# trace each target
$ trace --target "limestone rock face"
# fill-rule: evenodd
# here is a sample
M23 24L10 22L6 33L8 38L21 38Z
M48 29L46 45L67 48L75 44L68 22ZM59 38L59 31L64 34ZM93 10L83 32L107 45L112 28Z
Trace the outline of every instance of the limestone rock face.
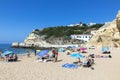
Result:
M59 37L55 37L51 36L50 38L45 39L46 36L44 35L42 35L38 33L35 31L33 31L33 32L29 34L27 38L26 38L22 44L24 44L24 46L37 47L66 47L61 45L67 45L65 46L70 45L75 45L83 41L78 40L74 40L67 38Z
M98 28L100 29L96 31L94 35L93 33L93 36L89 42L88 42L87 46L89 46L93 45L98 47L99 46L109 46L120 47L120 11L119 11L116 17L116 19L115 19L111 22L107 24L106 24L100 28Z
M32 44L37 47L46 47L50 46L50 44L43 40L42 36L38 35L34 33L29 34L28 36L24 41L24 43L28 44Z
M117 27L119 30L120 33L120 11L119 11L116 17L117 18L116 23L117 21Z

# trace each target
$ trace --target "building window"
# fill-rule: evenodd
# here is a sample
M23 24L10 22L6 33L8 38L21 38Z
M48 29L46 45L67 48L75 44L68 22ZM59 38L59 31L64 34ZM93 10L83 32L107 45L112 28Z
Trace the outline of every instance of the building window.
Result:
M87 36L84 37L87 38Z
M77 38L81 38L81 36L77 36Z

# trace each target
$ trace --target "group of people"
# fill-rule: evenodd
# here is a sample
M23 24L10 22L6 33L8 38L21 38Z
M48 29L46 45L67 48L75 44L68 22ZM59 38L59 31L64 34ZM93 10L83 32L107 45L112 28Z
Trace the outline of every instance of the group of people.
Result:
M57 62L58 58L58 49L54 48L52 51L52 55L51 56L48 54L47 54L42 57L41 58L43 62L47 60L52 60L53 62Z
M13 53L11 54L9 54L5 55L6 61L9 62L17 61L18 59L18 58L17 54Z
M10 62L19 60L18 59L18 58L17 54L13 53L11 54L7 54L3 56L2 55L2 51L0 49L0 60L3 61Z

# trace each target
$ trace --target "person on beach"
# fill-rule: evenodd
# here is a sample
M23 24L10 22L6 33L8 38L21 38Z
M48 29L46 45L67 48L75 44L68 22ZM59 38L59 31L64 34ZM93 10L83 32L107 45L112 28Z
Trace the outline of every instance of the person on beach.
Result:
M2 50L0 50L0 61L3 61L4 59L4 57L2 57L1 53L2 55Z
M70 55L70 52L67 52L67 55Z
M4 56L6 57L5 58L6 62L8 62L9 58L9 54L8 54Z
M0 56L2 54L2 50L0 50Z
M43 62L45 62L47 58L48 60L49 58L49 54L44 55L42 58L41 58Z
M34 50L34 54L36 57L37 52L38 51Z
M31 57L29 56L31 55L29 51L27 51L27 57Z
M83 66L86 67L92 67L92 66L94 63L94 59L90 58L92 57L86 56L84 60L83 61Z
M58 51L59 50L56 49L52 50L54 60L52 61L56 62L58 58Z
M2 53L2 50L0 50L0 57Z
M17 61L18 59L18 58L17 54L14 54L13 57L13 61Z

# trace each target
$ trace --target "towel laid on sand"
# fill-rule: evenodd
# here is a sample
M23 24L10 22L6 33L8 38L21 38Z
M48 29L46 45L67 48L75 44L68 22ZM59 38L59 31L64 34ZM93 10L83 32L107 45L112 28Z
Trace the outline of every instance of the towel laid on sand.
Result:
M67 64L63 64L62 67L66 68L77 69L78 67L78 65L77 64L73 64L65 63Z

